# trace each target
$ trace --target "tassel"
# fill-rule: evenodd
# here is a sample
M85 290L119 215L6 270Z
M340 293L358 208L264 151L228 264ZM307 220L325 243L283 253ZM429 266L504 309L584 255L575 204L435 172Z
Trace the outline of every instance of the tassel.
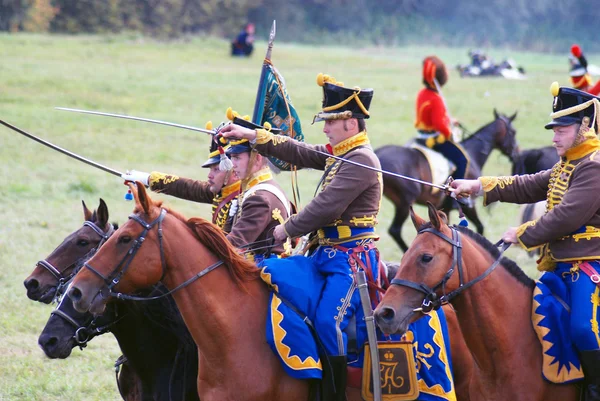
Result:
M466 219L461 207L459 205L458 209L459 213L459 224L457 225L464 227L468 227L469 225L467 220Z
M468 221L467 221L461 206L460 201L459 203L457 199L453 199L455 200L459 215L459 223L458 225L463 227L467 227L469 226Z
M127 201L132 201L134 198L131 190L130 188L126 194L125 193L124 199Z
M223 147L219 145L218 149L219 151L220 156L219 169L221 171L229 171L233 168L233 164L232 162L226 155ZM217 143L219 143L219 140L217 140Z

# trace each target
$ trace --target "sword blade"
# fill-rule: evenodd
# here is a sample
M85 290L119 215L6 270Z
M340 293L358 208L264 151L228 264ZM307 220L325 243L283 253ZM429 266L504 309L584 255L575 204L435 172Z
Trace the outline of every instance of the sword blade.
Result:
M75 159L109 173L119 177L123 176L123 173L100 164L89 159L85 158L42 139L25 131L2 120L0 120L0 124L1 124L12 130L17 132L41 144Z
M448 186L444 186L425 181L411 177L403 175L380 169L340 157L332 155L331 154L307 147L308 148L304 148L319 154L339 160L364 168L384 174L407 180L444 190L445 192L448 188Z
M119 118L132 120L146 122L163 125L185 129L208 134L212 135L216 132L212 130L208 130L191 126L174 123L158 120L146 118L132 116L122 115L111 113L102 112L68 108L62 107L55 107L55 109L65 111L87 114Z

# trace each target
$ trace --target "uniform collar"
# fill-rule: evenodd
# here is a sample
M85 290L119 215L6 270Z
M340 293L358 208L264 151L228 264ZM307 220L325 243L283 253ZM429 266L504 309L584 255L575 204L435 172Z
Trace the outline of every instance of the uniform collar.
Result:
M593 137L595 138L588 139L578 145L571 148L566 151L565 158L567 161L571 161L580 159L593 152L600 150L600 139Z
M270 168L267 166L258 171L254 173L249 177L248 178L248 183L246 186L246 190L249 189L258 184L273 179L272 174Z
M332 147L328 145L327 147L334 156L340 156L347 153L351 150L364 145L370 144L366 131L362 131L357 134L349 138L348 138Z
M241 188L241 181L239 180L229 185L225 186L221 189L221 196L225 198L232 194L232 193L239 192Z

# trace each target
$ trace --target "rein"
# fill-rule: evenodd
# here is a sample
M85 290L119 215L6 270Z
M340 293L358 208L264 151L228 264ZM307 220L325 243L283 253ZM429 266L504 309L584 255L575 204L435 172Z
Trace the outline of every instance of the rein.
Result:
M478 141L486 145L490 146L489 149L485 146L480 148L479 152L487 157L488 157L491 152L494 148L494 143L489 143L483 138L479 135L483 129L485 129L487 126L471 134L462 140L460 144L464 146L466 141L473 139ZM498 121L504 122L505 128L505 133L503 142L501 146L500 150L505 151L507 150L509 138L510 137L509 133L510 133L514 130L511 130L512 126L510 122L506 116L500 115L492 124ZM513 156L512 154L508 155L512 162ZM514 153L514 149L512 149L512 153ZM516 140L515 143L516 146Z
M442 279L434 286L430 287L423 283L417 283L407 280L399 279L395 278L390 281L390 285L395 285L407 287L426 294L420 307L412 311L427 314L433 310L437 310L443 305L448 303L461 293L487 277L499 265L505 251L509 248L511 244L500 241L494 245L500 248L500 253L496 260L481 275L470 281L464 284L463 277L464 279L462 260L462 245L460 233L454 226L449 226L452 233L452 238L450 238L437 229L430 227L419 231L418 234L428 232L437 236L452 245L452 264ZM457 268L459 279L459 286L456 290L446 293L446 284L454 273ZM442 296L438 296L436 291L441 288L442 290Z
M55 315L60 317L75 327L76 330L74 336L72 337L78 346L82 349L87 346L87 343L96 336L101 335L109 331L111 327L123 319L127 315L124 315L117 319L113 320L109 323L102 326L96 326L97 321L101 316L94 317L89 324L85 325L80 324L73 318L66 313L57 308L51 312L51 315Z
M89 227L101 237L100 241L97 246L69 265L61 272L53 265L45 259L38 261L36 265L44 268L54 276L57 280L57 286L55 300L61 294L63 290L78 271L78 269L74 269L68 276L63 275L63 272L79 265L81 265L82 261L87 260L105 243L114 232L115 230L113 225L109 223L109 229L105 232L96 224L90 221L85 221L82 227Z
M167 213L167 209L161 209L160 215L150 223L147 223L138 216L133 214L128 217L137 222L144 227L143 231L134 242L132 246L123 258L107 277L94 268L88 263L84 263L84 267L88 269L101 278L107 286L108 295L121 300L142 301L147 301L160 299L166 297L187 286L225 263L221 260L207 267L192 277L171 290L158 296L150 297L139 297L112 291L114 290L128 269L134 257L145 240L148 233L153 227L157 226L159 246L161 259L162 276L158 281L162 281L166 273L166 261L164 252L162 223ZM100 295L104 297L103 289L99 289Z

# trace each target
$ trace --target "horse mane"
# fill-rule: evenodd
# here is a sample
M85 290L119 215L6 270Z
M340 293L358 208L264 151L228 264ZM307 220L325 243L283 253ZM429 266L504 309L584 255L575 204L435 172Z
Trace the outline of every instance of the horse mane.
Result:
M260 270L254 264L238 253L238 250L228 240L220 228L208 221L199 217L195 217L188 220L186 223L192 230L195 234L200 242L204 245L220 259L225 263L234 281L237 285L241 285L243 282L253 280L259 277Z
M500 250L486 238L464 226L454 226L459 232L465 235L479 245L495 259L497 259L500 255ZM529 288L533 289L535 286L535 282L528 276L522 270L513 260L503 256L500 261L500 265L504 267L517 281ZM418 229L419 232L427 228L434 228L431 222L427 222Z
M466 227L460 226L455 226L460 233L464 234L475 242L492 255L493 258L497 259L500 255L500 250L486 238L483 236L473 231ZM515 279L527 287L533 289L535 286L535 282L528 276L522 270L513 260L503 256L500 263Z
M242 286L244 282L250 281L259 277L260 271L255 264L249 261L239 254L237 248L234 247L225 236L220 228L208 221L199 217L194 217L188 220L183 214L164 206L162 201L156 201L149 199L153 207L151 218L156 218L161 208L166 209L168 213L172 215L187 225L192 231L200 242L210 251L216 255L218 259L222 260L230 273L233 280L238 286ZM137 202L133 213L146 213L138 201Z

